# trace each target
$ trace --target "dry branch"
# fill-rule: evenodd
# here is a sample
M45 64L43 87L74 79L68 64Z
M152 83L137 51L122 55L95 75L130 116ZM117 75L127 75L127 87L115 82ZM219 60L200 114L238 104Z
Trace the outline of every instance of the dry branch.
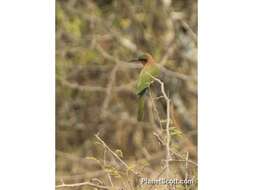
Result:
M112 94L111 96L113 86L115 82L116 74L117 70L119 66L119 65L117 62L116 64L111 72L110 77L109 75L109 80L106 91L106 96L103 103L102 108L102 116L104 116L108 107L108 106L110 102L110 98L111 100Z
M89 182L76 183L70 184L65 184L63 181L61 185L57 185L56 188L72 187L88 186L100 189L108 190L113 189L112 187L104 186L96 184Z
M131 171L134 175L139 176L139 174L127 165L126 162L123 161L115 152L111 150L109 146L98 136L98 134L95 135L95 136L104 147L105 148L121 163L127 170Z
M161 91L166 101L167 111L166 109L167 114L166 125L166 161L167 175L169 178L170 173L169 162L171 158L170 151L170 134L169 130L170 126L170 100L165 91L164 83L159 79L153 76L149 73L147 71L147 75L148 73L153 79L159 83L161 87Z

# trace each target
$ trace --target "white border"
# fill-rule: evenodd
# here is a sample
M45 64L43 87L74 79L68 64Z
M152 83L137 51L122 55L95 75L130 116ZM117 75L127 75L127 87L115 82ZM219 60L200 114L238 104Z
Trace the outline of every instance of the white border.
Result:
M46 0L41 1L31 0L23 0L21 1L1 1L0 8L0 66L0 129L0 183L1 189L26 189L47 190L54 189L55 183L55 145L55 124L54 97L55 93L54 60L55 49L54 44L55 31L54 28L55 8L54 1Z
M214 0L210 1L204 0L200 0L199 4L199 103L199 187L202 190L247 189L251 188L253 165L253 150L252 146L253 132L253 59L253 47L253 27L252 23L253 13L252 9L253 5L252 1L243 0L239 1L224 0L222 1Z
M55 167L54 158L55 148L54 143L55 139L54 98L55 85L54 72L54 1L46 1L24 0L22 1L7 1L1 2L0 11L0 90L0 169L1 189L54 189L54 173ZM213 1L199 0L199 7L199 185L199 189L207 190L228 189L247 189L251 188L253 165L252 145L253 127L253 87L253 67L252 51L253 38L252 17L252 1L212 0Z

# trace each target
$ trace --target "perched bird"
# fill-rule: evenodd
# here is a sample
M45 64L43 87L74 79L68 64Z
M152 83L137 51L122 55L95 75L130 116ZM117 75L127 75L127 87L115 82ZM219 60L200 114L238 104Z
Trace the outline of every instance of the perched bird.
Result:
M151 55L147 53L145 53L140 55L135 59L131 60L131 62L134 62L139 63L143 65L143 67L139 75L139 77L137 83L136 93L138 96L138 114L137 119L138 121L142 121L144 116L144 108L145 98L145 94L151 84L154 80L152 77L158 77L160 73L160 71L155 61Z

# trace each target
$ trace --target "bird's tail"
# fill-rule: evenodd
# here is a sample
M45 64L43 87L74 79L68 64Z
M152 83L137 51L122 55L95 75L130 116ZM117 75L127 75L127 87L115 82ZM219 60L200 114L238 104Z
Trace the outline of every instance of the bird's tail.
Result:
M138 121L142 121L144 117L144 94L142 95L140 95L138 99L138 114L137 119Z

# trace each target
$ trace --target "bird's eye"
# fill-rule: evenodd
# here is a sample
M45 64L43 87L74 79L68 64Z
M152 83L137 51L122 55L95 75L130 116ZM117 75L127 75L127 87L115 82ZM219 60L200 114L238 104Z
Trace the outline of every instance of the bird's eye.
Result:
M143 62L147 62L147 59L145 58L140 58L139 61Z

